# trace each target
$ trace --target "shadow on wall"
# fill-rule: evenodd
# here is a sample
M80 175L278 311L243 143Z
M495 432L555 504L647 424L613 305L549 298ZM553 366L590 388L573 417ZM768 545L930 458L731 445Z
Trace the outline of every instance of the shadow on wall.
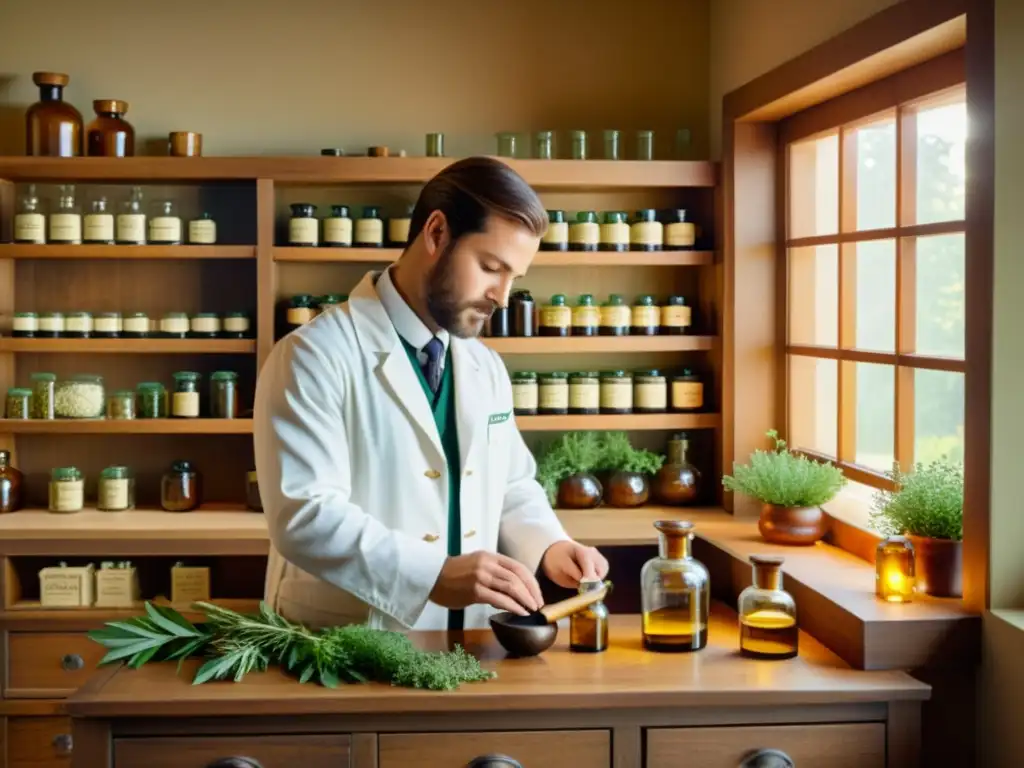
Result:
M24 124L24 115L30 104L16 104L11 101L12 86L17 75L0 73L0 156L23 155L25 145Z

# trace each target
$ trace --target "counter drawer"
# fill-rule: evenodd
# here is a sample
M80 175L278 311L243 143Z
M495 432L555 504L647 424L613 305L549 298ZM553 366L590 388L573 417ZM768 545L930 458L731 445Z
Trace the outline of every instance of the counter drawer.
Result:
M259 768L343 768L349 765L351 741L347 735L294 735L246 736L124 738L114 741L114 768L218 768L222 760L225 767L240 768L250 762Z
M705 768L744 768L750 758L760 750L777 750L785 753L795 765L826 765L830 768L884 768L886 761L885 724L854 724L794 726L716 727L667 729L648 729L646 733L647 753L646 768L676 768L684 763Z
M71 724L70 719L65 717L15 717L7 718L7 768L70 768L72 751Z
M501 755L512 758L526 768L611 768L611 741L609 731L594 731L471 732L396 734L383 734L379 736L378 768L406 768L417 765L439 768L466 768L474 759L490 755Z
M56 633L10 632L8 636L8 648L6 686L6 698L52 698L70 695L89 679L97 670L97 664L107 651L98 643L89 639L85 633Z

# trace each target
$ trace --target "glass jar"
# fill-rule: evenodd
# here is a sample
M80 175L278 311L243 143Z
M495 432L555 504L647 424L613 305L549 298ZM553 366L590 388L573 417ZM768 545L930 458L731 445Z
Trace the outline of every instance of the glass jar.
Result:
M633 382L632 377L628 372L621 370L614 370L601 373L600 382L600 414L628 414L633 412Z
M121 210L116 219L116 231L115 235L116 243L120 245L141 245L146 243L146 215L144 211L144 197L141 186L133 187L128 200L123 204Z
M704 404L704 387L698 376L692 370L688 368L672 378L671 403L672 410L676 412L689 412L701 410Z
M591 294L583 294L578 297L576 305L572 309L572 327L571 336L597 336L600 322L599 311Z
M14 420L26 420L31 418L32 389L26 388L22 388L14 387L7 390L5 405L4 418Z
M538 381L537 373L532 371L517 371L512 374L511 379L514 411L515 415L536 415L538 411L539 400Z
M102 196L91 201L89 213L85 214L83 226L83 242L89 244L104 244L113 245L115 241L114 217L108 206L108 200Z
M12 324L12 336L16 338L32 338L37 335L39 328L39 316L34 312L16 312L13 317Z
M290 329L294 329L313 320L316 315L316 311L313 305L314 301L312 295L306 294L300 294L292 297L288 308L286 312L286 321Z
M38 316L38 321L39 329L36 335L41 338L57 338L62 336L65 331L65 318L62 312L41 312Z
M116 338L120 337L123 330L123 320L119 312L103 312L96 315L94 322L94 336L101 338Z
M260 512L264 511L258 485L257 474L255 470L251 470L247 472L246 485L246 506L251 510Z
M577 160L587 160L587 133L583 130L575 130L571 132L571 158Z
M23 494L24 474L19 470L11 465L11 454L9 450L0 449L0 514L7 514L17 511L23 507Z
M659 533L659 554L644 564L641 571L642 638L645 649L653 651L697 651L707 645L710 604L709 574L706 568L692 556L691 549L694 525L689 521L660 520L654 524Z
M131 390L118 390L108 395L106 407L106 415L109 420L131 420L136 418L136 404L135 393Z
M656 219L656 211L652 209L642 209L636 211L634 219L630 227L630 242L632 250L641 251L661 251L663 246L663 225Z
M889 536L879 542L876 548L876 596L885 602L898 603L906 603L912 601L916 586L916 553L912 542L905 536Z
M189 315L185 312L167 312L162 316L160 327L161 335L166 338L174 338L183 339L187 337L190 329Z
M569 336L572 319L572 310L567 306L565 294L557 294L552 296L550 304L542 307L540 314L539 335L549 337L553 336L560 337Z
M89 312L81 311L70 311L64 315L64 336L68 338L78 338L80 339L89 338L93 331L93 317Z
M196 509L201 504L202 484L202 477L189 461L180 460L174 462L169 470L162 476L161 485L161 505L164 510L174 512L184 512Z
M686 432L680 432L670 438L667 445L665 462L656 474L651 484L651 494L656 503L672 506L680 506L692 503L697 499L700 489L701 475L698 469L688 461L689 440Z
M289 221L289 234L288 239L289 245L299 247L308 247L317 246L319 241L319 225L315 215L317 207L309 203L295 203L290 205L292 215Z
M603 130L604 148L603 158L607 160L617 160L621 159L621 131L613 129Z
M663 213L664 225L664 246L666 250L688 250L695 248L696 236L696 226L691 222L687 221L687 209L669 209Z
M785 559L781 555L750 555L753 573L752 583L741 592L738 598L738 617L740 628L740 652L744 657L766 660L782 660L798 656L798 638L799 634L795 602L790 594L783 589L781 567Z
M538 390L539 400L538 411L539 415L563 415L568 414L569 404L568 381L568 374L560 372L540 373Z
M350 214L350 208L346 205L332 205L330 215L323 220L323 245L330 247L351 247L353 242L353 221Z
M692 320L691 306L686 305L685 297L678 295L671 295L666 303L660 308L660 333L666 335L684 335L689 331Z
M638 130L636 136L637 143L636 146L636 159L649 161L654 159L654 132L651 130Z
M609 622L610 612L602 599L581 610L570 615L570 650L576 652L602 652L608 648ZM579 582L577 594L582 595L605 588L605 583L600 579L590 580L584 579Z
M408 205L403 215L389 218L388 223L388 243L390 247L399 248L407 247L409 238L411 225L411 221L414 207Z
M567 251L569 247L569 230L564 210L548 210L548 225L540 244L540 251Z
M82 510L84 505L84 476L76 467L70 467L59 467L51 470L51 476L48 486L48 511L55 513L73 513Z
M194 338L215 338L220 335L222 328L221 319L216 313L204 312L193 314L190 321L190 336Z
M138 418L168 418L168 393L163 384L158 382L142 382L136 386L136 403Z
M56 374L47 372L37 372L30 375L32 394L32 419L55 419L54 405L56 381Z
M97 509L101 511L124 511L135 508L135 480L133 474L127 466L109 466L101 471L97 487Z
M372 247L376 248L383 247L384 241L384 227L379 208L375 206L364 206L360 217L354 223L354 244L358 247Z
M497 156L508 158L515 158L517 153L517 135L512 132L500 132L496 134L497 148Z
M191 371L180 371L173 374L175 386L171 401L171 416L178 418L198 418L200 414L200 397L199 390L201 374Z
M535 158L550 160L554 158L553 135L553 131L540 131L536 133L535 142Z
M518 337L532 337L536 335L535 320L535 302L528 290L517 290L511 295L510 306L514 335Z
M631 309L626 304L622 295L613 293L601 307L599 313L600 317L599 336L624 336L629 334L631 318Z
M627 221L627 214L622 211L605 211L604 216L604 221L600 226L600 235L599 250L613 252L624 252L629 250L630 236L630 227Z
M74 106L63 99L63 91L70 79L66 73L34 72L32 78L39 91L39 100L30 106L25 114L26 140L26 155L40 157L75 157L84 155L84 135L82 115Z
M26 193L19 198L13 225L14 242L24 244L44 244L46 236L45 218L34 184L29 184Z
M248 315L244 312L229 312L224 315L222 327L224 338L242 339L248 337L250 330L250 320Z
M659 333L661 313L660 308L656 305L653 295L640 295L636 300L631 310L630 333L634 335L653 336Z
M593 211L578 211L575 221L569 227L569 250L586 252L597 251L600 239L600 228L597 222L597 214Z
M642 370L634 372L633 409L635 413L665 413L668 409L668 385L666 377L656 369Z
M104 417L106 400L103 377L91 374L77 374L57 381L54 391L54 413L56 418L81 419L98 419Z
M599 372L582 371L570 373L568 381L569 397L569 413L575 415L591 415L600 413L600 376Z
M48 242L55 244L82 244L82 217L76 201L74 185L60 185L59 190L58 204L55 211L49 216L49 227Z
M123 331L123 335L128 338L144 338L149 336L151 332L151 323L147 314L142 312L136 312L125 315L122 322Z
M175 204L172 200L165 200L157 204L155 215L149 220L148 229L148 240L150 244L161 245L178 245L182 243L182 224L181 219L177 214Z
M212 418L234 419L238 417L238 396L237 387L238 373L231 371L215 371L210 378L210 412Z
M93 107L96 117L87 127L86 140L86 147L88 156L107 157L134 157L135 132L133 127L124 117L128 109L128 103L122 100L110 99L93 100Z
M195 245L211 245L217 243L217 227L216 222L209 212L203 211L198 218L193 219L188 222L188 243Z
M444 134L437 132L426 133L425 150L425 156L430 157L444 157Z

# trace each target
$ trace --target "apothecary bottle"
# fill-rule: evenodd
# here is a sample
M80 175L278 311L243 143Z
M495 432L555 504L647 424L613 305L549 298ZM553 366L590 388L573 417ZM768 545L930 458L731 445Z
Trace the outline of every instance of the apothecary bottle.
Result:
M691 550L694 526L691 522L676 520L661 520L654 523L659 535L659 554L644 564L641 573L641 601L643 646L651 651L697 651L707 645L710 605L710 582L709 573L702 563L693 558Z
M579 211L574 222L569 226L569 250L588 252L597 251L600 240L600 229L595 211Z
M537 132L535 139L535 157L539 159L544 159L548 160L553 159L554 155L553 138L553 131L546 130Z
M560 372L540 373L538 384L539 404L538 411L539 415L568 415L569 404L568 383L568 374Z
M234 311L225 313L223 320L223 333L226 338L234 338L239 339L246 338L250 332L250 321L248 313Z
M15 312L12 321L12 336L16 338L31 338L36 336L39 330L39 318L37 313L33 312Z
M689 441L686 432L679 432L670 438L667 445L665 462L656 474L651 484L651 495L657 503L673 506L680 506L692 503L697 499L700 489L701 475L698 469L688 461Z
M383 247L384 241L384 227L379 208L375 206L364 206L360 216L354 223L354 244L359 247Z
M609 646L609 621L610 613L603 600L599 600L586 608L570 615L570 649L575 652L604 652ZM605 588L605 583L601 580L580 580L577 593L582 595Z
M65 318L63 312L40 312L38 315L38 330L37 335L42 338L58 338L64 335L66 327Z
M684 335L689 331L692 321L692 311L690 306L686 304L685 296L678 295L672 295L660 309L660 333L667 335Z
M26 152L27 156L72 157L80 156L84 153L83 120L81 113L71 104L63 100L63 90L71 80L67 74L47 72L34 72L32 81L39 89L39 100L26 110Z
M642 209L637 211L630 227L630 242L632 250L643 251L661 251L663 246L663 224L656 219L656 211L652 209Z
M47 372L37 372L30 375L32 394L32 419L55 419L54 401L56 384L56 374Z
M136 418L136 394L131 390L118 390L109 394L107 398L106 411L106 417L110 420L131 420Z
M513 292L510 301L510 312L512 316L512 321L515 337L532 337L536 335L535 318L535 302L528 290L523 289Z
M161 505L164 510L175 512L184 512L194 510L201 504L202 486L202 477L189 461L180 460L174 462L170 468L163 476L161 480Z
M634 371L633 378L634 382L633 405L634 412L644 414L663 413L668 410L668 384L666 376L656 368Z
M799 635L795 600L783 589L781 567L785 558L775 555L750 555L753 577L752 583L741 592L738 599L738 610L740 629L740 651L743 656L758 659L780 660L792 658L798 655L798 639Z
M134 157L135 132L133 127L124 117L128 109L128 103L122 100L110 99L93 100L93 107L96 118L88 124L86 142L88 155L103 157Z
M0 449L0 515L17 511L23 507L23 490L24 476L22 472L11 465L11 454L9 450Z
M687 209L669 209L663 213L664 225L664 246L666 250L687 250L695 247L697 233L695 224L687 220Z
M84 476L75 466L52 468L51 475L48 487L48 511L55 513L72 513L80 511L84 505Z
M286 311L286 322L290 329L294 329L313 320L316 315L313 296L309 294L299 294L291 297L290 303Z
M624 252L629 250L630 242L630 227L627 221L627 214L622 211L605 211L604 220L600 227L600 235L599 250L613 252Z
M101 195L90 202L89 211L84 217L83 232L83 242L89 244L106 244L111 245L115 243L115 230L113 213L109 210L107 198Z
M600 374L595 371L577 371L569 374L568 380L569 398L569 413L573 415L591 415L600 413Z
M540 251L566 251L569 247L569 227L563 210L548 210L548 225L540 244Z
M121 210L117 216L115 238L117 245L142 245L146 243L146 215L144 211L144 195L141 187L135 185L131 191L129 199L123 203Z
M82 244L82 216L76 201L75 185L61 185L59 189L58 204L56 210L49 216L49 227L48 242L56 244Z
M408 243L410 232L412 215L414 207L409 205L400 215L396 216L390 217L388 221L388 243L390 247L399 248L404 248Z
M212 217L210 213L204 211L197 218L193 219L188 222L188 243L195 245L211 245L217 243L217 227L216 222Z
M516 371L511 376L511 380L514 411L515 415L537 415L539 406L539 389L537 372L531 371Z
M94 319L94 335L100 338L119 338L124 330L124 322L120 312L112 311L114 312L102 312L97 314Z
M123 336L130 338L144 338L149 336L152 331L151 321L147 314L142 312L133 312L123 316L122 320Z
M200 398L199 389L201 374L191 371L180 371L173 374L175 385L171 400L171 416L179 418L197 418L200 414Z
M136 409L138 418L149 418L154 419L168 417L168 392L161 382L140 382L136 388Z
M101 471L97 487L97 509L101 511L124 511L135 508L135 482L134 475L127 466L109 466Z
M45 219L40 201L36 193L36 188L34 184L30 184L25 192L19 199L14 221L14 242L25 244L44 244L46 239L46 232Z
M633 379L631 374L623 370L611 370L602 372L600 376L600 413L605 414L628 414L633 412Z
M77 338L81 339L88 338L92 335L94 323L93 317L89 312L83 311L71 311L66 313L64 319L65 325L64 336L68 338Z
M148 235L149 243L157 245L177 245L182 243L182 225L181 218L177 213L175 203L171 200L164 200L158 204L154 216L149 220Z
M549 304L542 307L540 314L540 321L539 328L540 336L566 336L570 335L572 316L571 308L566 304L566 298L564 294L557 294L552 296Z
M651 336L658 334L660 327L661 313L652 295L639 295L631 309L630 334L635 335Z
M57 380L54 391L54 413L56 418L79 419L96 419L103 418L105 414L106 398L104 381L101 376L93 374L76 374Z
M317 246L319 241L319 223L315 217L316 206L309 203L297 203L289 205L292 213L288 227L288 241L290 246L307 247Z
M238 375L235 371L214 371L210 378L210 413L212 418L234 419L238 417L238 393L237 389Z
M573 130L571 133L571 158L577 160L587 160L587 132L583 130Z
M12 387L7 390L5 402L4 417L9 420L27 420L31 418L31 408L32 390L28 388L16 387Z
M673 377L671 391L671 409L676 412L687 412L700 410L704 405L704 386L698 375L687 367Z
M189 335L193 338L201 338L210 339L215 338L220 335L222 328L221 318L216 313L206 312L200 312L192 315L190 319L190 328Z
M350 247L353 242L353 221L350 214L350 208L346 205L332 205L330 215L323 220L323 245L331 247Z
M183 339L187 337L191 327L189 316L186 312L167 312L161 317L160 326L161 335L166 338L174 338Z
M571 336L598 336L600 321L599 309L595 305L592 294L582 294L577 299L576 305L572 309L572 325Z
M623 296L619 294L611 294L608 299L600 308L600 319L599 336L621 336L628 335L630 327L631 317L630 307L626 304Z

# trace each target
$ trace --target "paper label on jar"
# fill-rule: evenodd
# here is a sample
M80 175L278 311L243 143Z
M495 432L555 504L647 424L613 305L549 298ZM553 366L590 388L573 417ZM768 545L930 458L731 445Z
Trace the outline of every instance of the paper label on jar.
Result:
M15 215L14 230L14 237L16 242L43 244L45 241L45 217L39 213L24 213Z
M107 242L114 240L114 218L112 214L87 214L84 219L84 240Z
M351 245L353 237L353 224L351 218L343 217L326 218L323 225L324 233L324 243Z
M296 217L289 220L289 242L293 244L312 245L316 245L318 241L319 227L317 219L308 217Z
M541 384L539 387L539 405L541 409L564 410L569 407L569 395L567 383L560 379L558 383L548 384Z
M600 407L611 409L631 409L633 405L633 388L628 379L622 379L614 383L606 382L602 382L600 386Z
M121 243L130 243L143 244L146 240L145 234L146 218L145 214L135 213L130 214L119 214L116 219L116 240Z
M219 317L193 317L191 320L191 330L196 333L218 333L221 328L221 323Z
M73 569L59 569L68 571L68 573L57 573L52 571L41 575L41 604L45 606L74 607L82 606L82 575Z
M20 316L16 315L13 319L12 324L12 330L16 332L33 332L39 329L39 319L36 315Z
M104 316L95 318L95 331L102 333L116 333L121 331L123 327L119 317Z
M690 306L680 305L665 305L661 307L661 325L667 327L687 327L691 325L692 310Z
M315 316L314 310L310 307L291 307L287 310L286 317L287 322L292 325L301 325L311 321Z
M567 243L569 238L569 232L568 223L564 222L549 222L545 233L542 239L542 243L553 244L558 244Z
M198 417L200 408L200 398L198 392L174 392L172 400L172 415L182 417Z
M93 325L91 316L87 315L70 315L65 318L65 331L75 333L87 333L91 331Z
M148 333L150 329L150 322L148 317L129 317L123 319L123 327L124 331L132 333Z
M672 387L672 404L674 408L687 408L692 409L702 407L703 403L703 383L690 381L674 381Z
M575 222L569 228L569 240L571 244L598 245L600 237L600 230L599 225L595 222Z
M690 222L675 222L665 225L664 229L665 245L680 247L686 247L695 245L696 233L696 228L694 224Z
M181 240L181 220L177 217L160 216L152 218L149 224L149 237L150 241L163 242L177 242Z
M193 244L214 244L216 241L216 224L213 220L207 219L197 219L189 222L188 233L189 231L189 242Z
M578 306L572 308L572 325L575 327L589 327L598 326L600 319L599 308L592 306Z
M663 240L663 226L661 222L653 221L641 221L632 223L630 233L630 241L635 244L642 245L661 245Z
M125 478L118 478L114 479L103 480L99 483L98 506L106 510L116 510L127 509L129 502L129 480Z
M166 333L177 334L187 333L189 329L189 321L187 317L161 318L161 330Z
M514 410L536 410L538 406L539 395L538 394L538 385L536 381L522 382L517 382L513 381L512 386Z
M50 508L55 511L63 512L78 511L84 504L84 480L69 480L69 481L50 482Z
M604 223L600 225L600 239L602 244L628 245L630 238L630 226L624 222L616 222L614 223Z
M223 323L224 330L228 332L235 333L246 332L249 328L249 321L248 317L230 316L232 317L225 317Z
M631 315L631 325L635 327L647 327L658 326L660 322L660 308L655 306L640 305L632 306Z
M80 243L82 235L82 223L80 214L59 213L50 215L50 241L56 241Z
M411 221L412 220L408 218L389 219L388 228L388 236L389 242L398 243L406 243L409 237Z
M631 317L631 312L629 307L624 305L610 305L600 307L600 325L608 327L625 327L630 325Z
M569 389L569 406L573 409L598 409L600 405L600 390L599 383L595 381L593 382L570 382Z
M636 383L634 387L634 398L636 407L651 410L661 410L663 411L667 409L667 387L665 382L651 383Z
M39 330L46 332L59 332L65 330L65 321L63 316L39 316Z
M127 569L109 569L102 569L96 573L97 596L96 604L103 607L129 606L133 603L135 574L133 570Z
M360 218L355 223L355 241L359 243L375 244L383 242L383 221L379 219Z
M542 307L540 313L540 325L551 327L566 328L571 325L572 317L572 313L570 308L566 306L558 306L552 305Z

